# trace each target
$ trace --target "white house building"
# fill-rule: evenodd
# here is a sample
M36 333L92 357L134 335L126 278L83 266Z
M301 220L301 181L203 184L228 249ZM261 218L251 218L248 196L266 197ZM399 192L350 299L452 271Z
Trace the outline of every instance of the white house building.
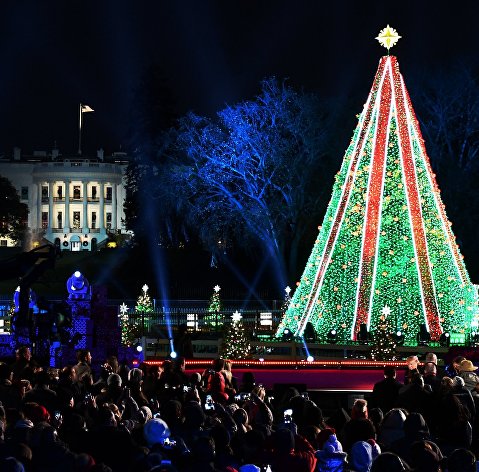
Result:
M98 151L96 158L75 156L63 157L56 148L49 152L37 151L30 155L22 155L20 149L15 148L12 158L0 158L0 174L10 180L19 193L21 201L27 204L29 209L28 224L28 234L31 241L31 248L46 242L58 245L62 250L78 251L83 250L95 250L108 241L111 234L125 234L123 204L125 198L124 175L128 161L126 153L120 152L114 153L110 156L104 156L103 150ZM6 239L0 239L0 245L6 246L12 244Z

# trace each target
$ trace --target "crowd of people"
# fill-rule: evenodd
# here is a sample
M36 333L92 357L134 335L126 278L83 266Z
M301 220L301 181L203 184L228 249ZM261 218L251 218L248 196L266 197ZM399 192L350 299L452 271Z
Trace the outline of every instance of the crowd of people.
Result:
M475 453L479 452L477 403L479 398L479 378L475 373L477 369L470 360L458 357L447 369L441 369L434 354L428 354L422 365L416 356L409 357L403 383L397 379L395 367L385 367L383 379L377 382L370 397L357 399L349 412L340 407L324 418L322 411L306 392L299 392L291 386L275 399L265 387L256 383L252 372L246 373L240 381L233 375L231 360L217 359L203 372L186 375L184 358L130 368L113 357L106 359L98 373L92 371L90 351L79 350L77 364L57 369L42 368L33 360L29 348L23 347L17 350L15 363L0 363L0 471L81 472L107 471L118 472L128 471L289 472L395 472L399 471L436 472L476 472Z

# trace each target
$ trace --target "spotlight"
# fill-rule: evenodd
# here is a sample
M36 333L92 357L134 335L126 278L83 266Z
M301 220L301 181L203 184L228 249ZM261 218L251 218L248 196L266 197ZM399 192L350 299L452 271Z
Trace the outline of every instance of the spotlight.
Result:
M143 348L141 344L138 344L136 347L136 351L138 352L142 352L143 350Z
M291 330L287 328L284 329L282 337L284 341L291 341L293 338L293 334Z
M264 358L259 358L259 362L264 362Z
M399 330L398 330L395 335L396 344L401 345L404 343L405 339L405 335Z
M439 340L440 346L445 347L449 347L450 345L450 334L449 332L445 332L443 333L442 333Z
M314 357L310 355L307 357L307 362L312 362L314 361Z
M172 352L171 350L170 356L172 359L176 359L177 357L177 353L173 350Z
M420 332L419 330L417 337L419 347L420 346L427 346L429 343L431 339L431 335L430 334L427 330L426 326L424 323L420 325Z
M334 329L332 329L328 332L327 337L328 341L333 344L337 342L337 331Z
M77 271L74 272L74 276L77 278L80 278L81 276L81 272L77 270Z

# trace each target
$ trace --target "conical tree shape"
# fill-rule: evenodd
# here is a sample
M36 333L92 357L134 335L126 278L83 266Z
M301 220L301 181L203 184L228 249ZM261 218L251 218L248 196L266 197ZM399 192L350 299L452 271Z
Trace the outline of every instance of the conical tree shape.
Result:
M312 323L320 339L324 340L331 329L336 329L338 340L346 342L355 339L361 323L366 323L370 331L375 331L380 323L381 310L387 304L394 314L389 321L393 329L401 329L407 344L415 346L420 325L425 324L433 340L437 340L442 332L469 334L472 325L477 327L478 315L477 291L471 283L450 227L414 112L395 56L381 58L371 91L333 187L333 194L317 239L290 306L278 328L278 338L287 327L297 336L301 336L308 321Z

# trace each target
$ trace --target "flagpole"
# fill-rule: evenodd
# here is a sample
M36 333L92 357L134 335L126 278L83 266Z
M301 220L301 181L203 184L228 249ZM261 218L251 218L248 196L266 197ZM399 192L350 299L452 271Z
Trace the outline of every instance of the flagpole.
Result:
M82 152L81 149L81 141L82 135L81 137L82 129L82 105L80 102L79 109L79 140L78 153L81 157Z

